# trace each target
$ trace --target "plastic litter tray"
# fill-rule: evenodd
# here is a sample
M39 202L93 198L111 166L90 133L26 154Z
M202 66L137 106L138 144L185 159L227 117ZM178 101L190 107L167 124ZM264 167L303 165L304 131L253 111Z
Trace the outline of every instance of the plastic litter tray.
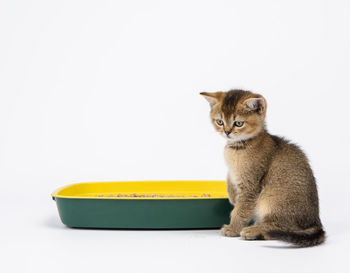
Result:
M228 201L225 181L142 181L138 182L108 182L78 183L59 188L52 193L53 198L56 202L61 220L67 227L86 228L144 229L185 229L218 228L229 222L229 215L233 207Z

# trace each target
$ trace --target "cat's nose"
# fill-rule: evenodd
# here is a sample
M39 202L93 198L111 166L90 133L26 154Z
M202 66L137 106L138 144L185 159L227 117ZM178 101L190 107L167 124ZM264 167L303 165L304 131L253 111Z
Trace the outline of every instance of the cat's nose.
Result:
M225 129L225 133L227 136L231 133L231 129L230 131L226 131Z

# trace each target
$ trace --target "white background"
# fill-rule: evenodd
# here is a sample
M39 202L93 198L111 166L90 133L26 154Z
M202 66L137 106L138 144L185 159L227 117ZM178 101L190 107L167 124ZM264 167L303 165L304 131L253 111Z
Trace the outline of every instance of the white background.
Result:
M1 220L0 231L1 271L6 272L138 272L331 272L349 271L348 254L350 241L349 200L349 136L350 64L350 1L344 1L152 1L71 1L2 1L0 5L0 205ZM329 238L324 246L307 249L286 248L284 244L276 241L249 242L234 238L221 237L218 230L177 231L70 230L60 222L55 205L50 196L51 191L63 185L83 181L224 179L226 170L222 154L224 140L215 133L209 121L209 106L198 92L227 90L231 88L244 88L263 94L268 102L267 124L271 133L282 135L301 145L309 157L318 182L322 219Z

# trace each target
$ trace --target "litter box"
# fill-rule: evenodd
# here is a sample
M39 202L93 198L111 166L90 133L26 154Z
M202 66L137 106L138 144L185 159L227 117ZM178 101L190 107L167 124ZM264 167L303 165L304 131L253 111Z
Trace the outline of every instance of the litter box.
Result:
M57 189L52 193L52 197L56 202L58 209L59 215L63 223L69 227L80 228L134 229L191 229L220 228L224 224L229 223L229 216L233 207L228 200L225 181L136 181L134 182L94 182L73 184Z

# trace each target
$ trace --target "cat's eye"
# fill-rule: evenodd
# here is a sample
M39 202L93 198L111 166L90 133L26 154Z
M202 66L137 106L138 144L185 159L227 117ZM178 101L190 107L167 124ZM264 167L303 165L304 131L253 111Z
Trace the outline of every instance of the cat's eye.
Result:
M224 122L220 119L217 119L216 122L219 126L223 126Z
M243 121L235 121L234 124L234 126L238 127L242 127L244 123Z

